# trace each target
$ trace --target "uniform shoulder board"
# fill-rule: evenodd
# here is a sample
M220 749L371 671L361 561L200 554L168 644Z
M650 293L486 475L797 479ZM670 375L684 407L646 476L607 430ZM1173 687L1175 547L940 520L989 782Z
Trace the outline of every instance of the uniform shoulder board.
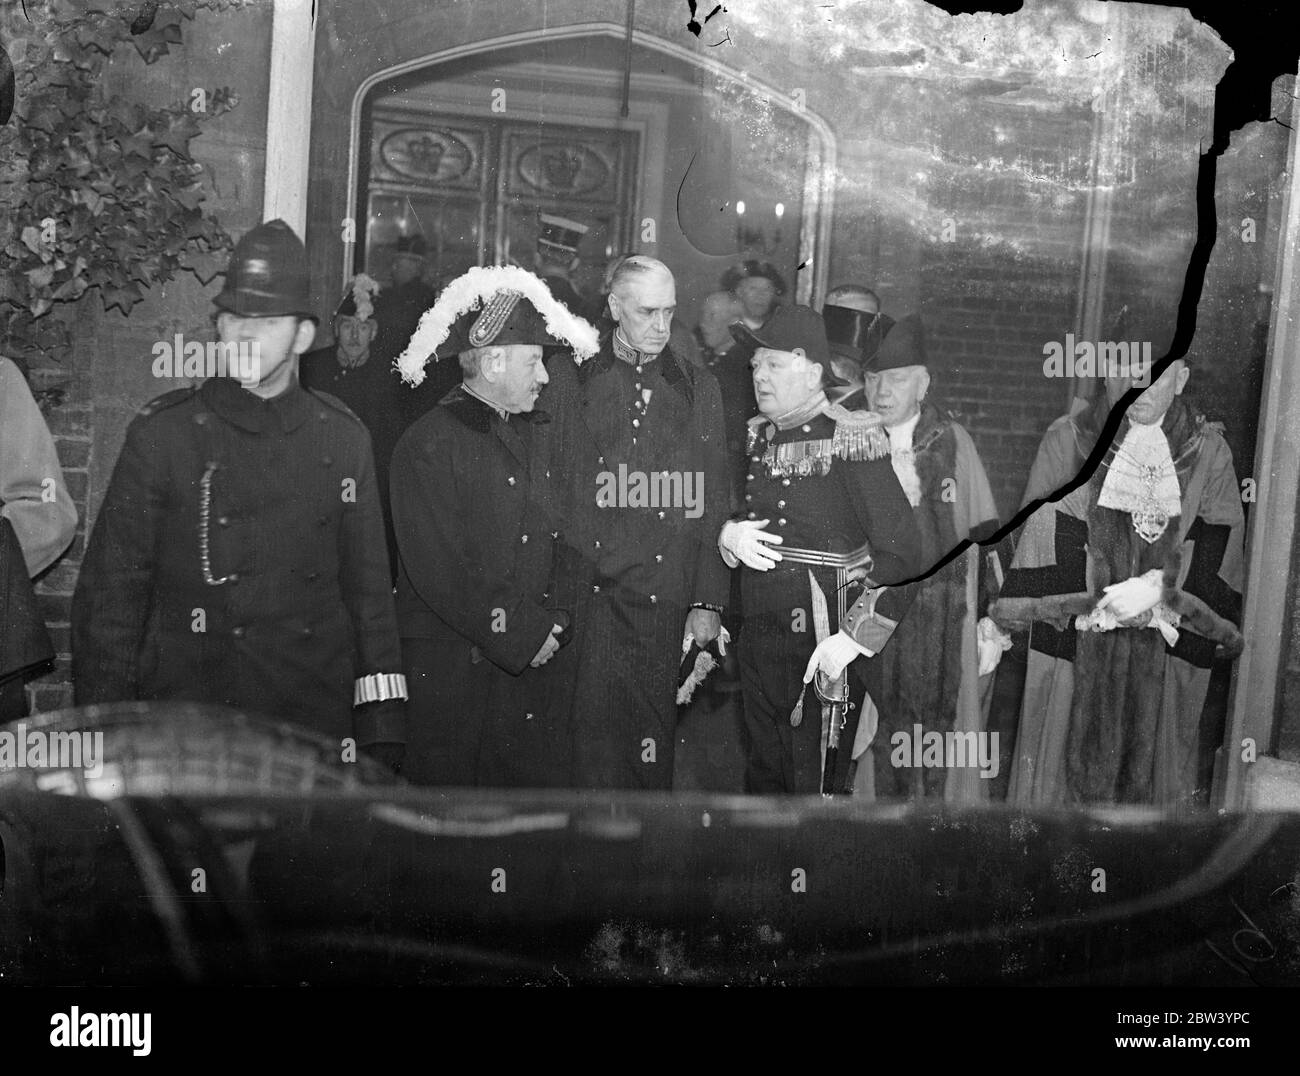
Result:
M359 424L364 425L361 419L340 399L322 390L312 388L306 390L317 399L347 416Z
M198 386L190 386L173 390L163 394L149 401L140 408L137 413L138 417L148 417L184 402L192 397L198 390Z
M889 436L879 415L866 411L853 411L837 418L833 440L833 454L839 458L851 461L876 460L890 457L890 445Z

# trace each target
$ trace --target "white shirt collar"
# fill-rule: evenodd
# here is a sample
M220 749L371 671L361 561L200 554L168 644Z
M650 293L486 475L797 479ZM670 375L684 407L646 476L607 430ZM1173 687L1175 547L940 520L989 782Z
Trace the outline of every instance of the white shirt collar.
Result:
M919 411L909 419L889 429L891 449L905 448L910 450L913 445L914 432L919 422L920 413Z

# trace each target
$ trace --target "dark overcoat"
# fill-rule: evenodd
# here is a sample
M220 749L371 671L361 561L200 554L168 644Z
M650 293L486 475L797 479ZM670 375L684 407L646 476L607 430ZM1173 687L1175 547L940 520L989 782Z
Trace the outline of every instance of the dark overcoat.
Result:
M205 701L262 711L339 739L356 735L359 745L404 739L405 709L400 701L370 702L353 710L357 680L401 673L394 605L369 436L358 418L336 399L295 386L275 399L263 401L230 378L211 378L198 389L180 389L153 400L132 422L88 544L73 600L72 639L75 698L79 704L141 698Z
M461 386L403 434L392 459L391 496L401 563L398 580L398 615L411 693L411 737L403 771L412 781L429 784L543 787L568 784L570 773L569 701L573 682L574 577L554 492L550 416L540 410L504 418ZM557 623L567 628L565 646L540 669L529 666Z
M566 506L572 540L595 573L576 612L585 629L576 676L573 717L575 783L590 788L670 788L672 781L677 682L686 616L695 603L724 608L729 592L728 573L715 544L727 515L730 492L719 388L712 374L666 349L658 357L637 362L616 358L608 334L598 354L576 368L568 355L554 357L542 405L555 414L561 434ZM649 499L634 491L638 483L654 484Z

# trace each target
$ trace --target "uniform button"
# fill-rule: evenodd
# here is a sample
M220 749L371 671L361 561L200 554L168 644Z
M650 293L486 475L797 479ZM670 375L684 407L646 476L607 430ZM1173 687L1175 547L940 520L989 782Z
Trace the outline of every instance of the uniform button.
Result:
M308 627L303 627L300 631L300 636L303 638L310 638L314 636L314 632L312 628Z
M598 458L598 462L603 465L605 462L603 455Z
M752 501L752 495L750 494L746 494L744 498L746 502L748 502Z
M638 382L634 384L635 389L639 390L642 388L641 384Z
M640 421L639 423L639 419L633 419L631 424L635 427L639 427Z
M207 414L201 413L194 416L193 420L198 426L206 425L208 418Z
M318 412L318 419L323 422L328 421L328 415L325 411Z
M560 531L554 531L556 532L551 532L551 536L553 540L559 540L560 536Z
M782 486L788 487L791 484L791 480L788 478L782 478Z
M226 578L228 583L235 584L239 582L241 576L236 572L231 572Z
M234 627L231 632L232 636L236 638L243 638L246 633L246 629L242 626Z
M761 461L761 457L757 455L751 456L751 461L757 463Z
M750 511L747 515L747 518L752 519L756 519L756 514L754 511Z
M811 432L811 426L807 424L802 426L802 432L807 433Z
M521 543L527 543L529 537L526 533L521 536Z
M226 527L230 526L230 520L229 516L223 515L218 518L217 522L219 526Z
M657 596L652 593L649 597L650 603L657 603Z
M661 520L665 518L665 511L661 510L658 513L658 518Z
M656 563L662 563L663 559L663 554L656 554L654 559Z
M508 485L513 486L516 484L516 480L514 476L509 476L507 480Z
M599 540L595 540L594 543L594 547L595 549L599 549L601 548L601 544Z
M593 585L592 590L593 593L598 594L600 591L600 585Z
M786 500L779 500L777 503L777 507L782 509L786 507Z
M784 526L787 524L787 520L785 518L778 519L778 526Z
M548 469L545 473L546 477L549 478L551 477L551 473Z
M750 472L747 476L747 481L752 481L756 480L756 475Z
M533 719L534 714L528 711L525 715L525 720L529 720Z

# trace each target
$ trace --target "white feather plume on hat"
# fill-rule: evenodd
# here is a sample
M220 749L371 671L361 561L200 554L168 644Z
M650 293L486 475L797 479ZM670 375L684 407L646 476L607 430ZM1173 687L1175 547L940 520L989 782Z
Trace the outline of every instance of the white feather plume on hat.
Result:
M396 360L395 365L408 385L417 386L424 380L426 363L448 338L455 322L464 314L479 307L502 289L518 292L532 304L543 317L548 332L571 347L577 363L595 354L600 346L597 330L583 319L573 314L553 297L545 282L531 272L515 266L473 267L446 286L430 309L423 314L406 348Z

